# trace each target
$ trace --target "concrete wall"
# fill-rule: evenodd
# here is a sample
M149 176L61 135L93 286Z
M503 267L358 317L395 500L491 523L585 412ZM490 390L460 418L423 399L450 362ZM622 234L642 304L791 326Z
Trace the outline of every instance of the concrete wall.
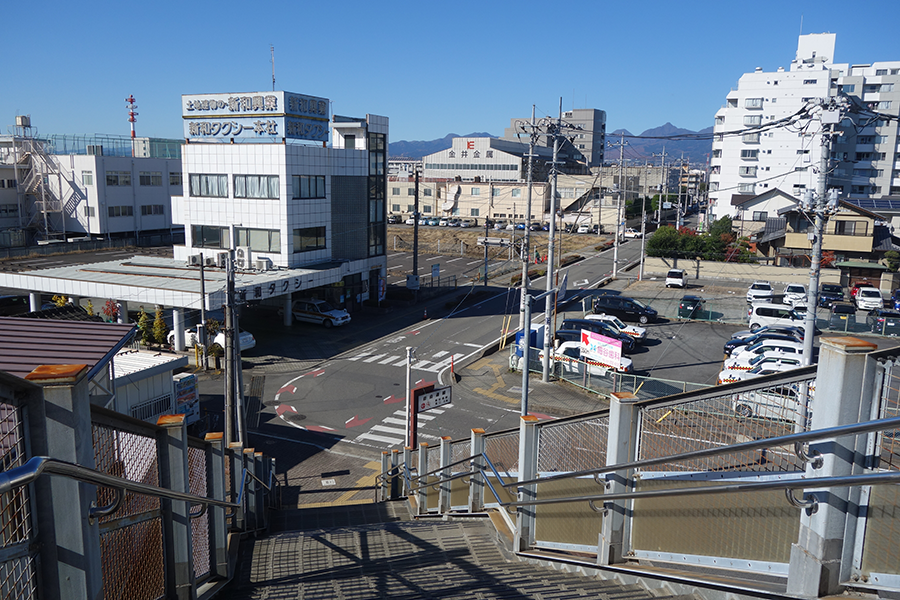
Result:
M753 264L716 262L679 259L676 264L673 259L664 258L646 257L644 271L647 276L664 276L669 269L676 267L686 270L688 278L752 281L757 280L766 280L772 282L809 284L809 269L802 269ZM820 283L840 283L840 271L836 269L821 269Z

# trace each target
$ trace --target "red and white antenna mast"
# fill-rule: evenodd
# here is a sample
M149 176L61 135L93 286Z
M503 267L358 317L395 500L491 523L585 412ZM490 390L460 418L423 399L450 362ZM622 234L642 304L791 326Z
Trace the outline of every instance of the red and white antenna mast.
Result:
M132 156L133 158L135 155L135 126L136 118L138 114L135 110L137 105L133 95L129 95L125 100L127 104L128 112L129 116L128 120L131 125L131 134Z

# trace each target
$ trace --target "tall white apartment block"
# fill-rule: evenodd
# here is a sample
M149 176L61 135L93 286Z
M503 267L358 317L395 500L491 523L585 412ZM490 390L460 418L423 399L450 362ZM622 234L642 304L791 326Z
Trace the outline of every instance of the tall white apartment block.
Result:
M900 193L900 176L894 164L899 160L896 120L873 118L872 112L896 116L900 107L900 61L882 62L869 65L834 64L835 33L800 35L797 53L788 71L780 67L774 72L765 72L760 68L741 77L736 88L727 95L725 106L716 112L709 184L710 209L715 218L736 215L732 197L762 194L773 187L798 198L807 190L815 190L821 153L820 126L818 120L806 118L773 126L773 122L788 119L819 99L843 94L850 97L851 109L838 128L840 135L832 146L828 177L828 188L839 188L844 196L871 197Z

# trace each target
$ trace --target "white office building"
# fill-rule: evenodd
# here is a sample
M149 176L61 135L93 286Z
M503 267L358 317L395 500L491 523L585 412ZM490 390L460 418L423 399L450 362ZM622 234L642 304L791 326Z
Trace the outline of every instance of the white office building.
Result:
M759 68L742 76L737 87L727 95L725 105L716 114L709 182L710 209L715 218L735 215L732 196L758 195L775 188L798 198L807 190L815 190L821 153L821 139L818 119L799 119L790 124L767 127L777 121L788 118L821 99L842 94L850 97L850 105L862 109L863 113L848 111L838 129L842 134L831 148L828 187L840 189L844 195L871 197L900 192L900 182L893 167L897 158L897 121L866 116L865 110L897 117L900 106L900 61L855 65L834 63L835 34L800 35L797 53L788 70L780 66L775 72L766 72Z

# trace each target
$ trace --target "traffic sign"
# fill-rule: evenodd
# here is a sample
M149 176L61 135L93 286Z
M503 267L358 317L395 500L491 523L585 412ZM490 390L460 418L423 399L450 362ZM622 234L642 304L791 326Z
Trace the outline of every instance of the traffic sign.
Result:
M447 386L447 387L436 389L431 392L423 394L418 397L418 411L422 412L448 404L451 402L451 387Z

